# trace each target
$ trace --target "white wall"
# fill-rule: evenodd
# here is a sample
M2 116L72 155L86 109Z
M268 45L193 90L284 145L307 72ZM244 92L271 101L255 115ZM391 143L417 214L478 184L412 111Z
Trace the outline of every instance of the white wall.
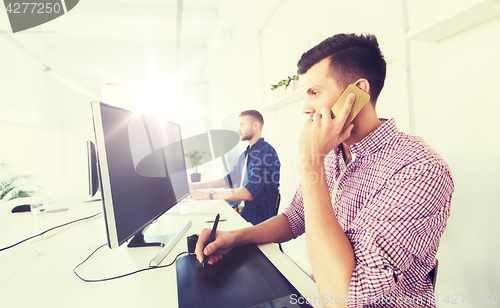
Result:
M50 48L35 36L17 37L6 34L0 40L0 128L0 140L1 148L0 161L15 164L21 173L33 176L29 182L40 187L35 187L36 194L53 197L65 195L84 197L88 194L86 140L93 140L93 132L91 124L90 107L91 98L84 94L76 92L51 74L42 63L43 59L49 58ZM96 95L100 95L100 84L91 78L76 78L72 79Z
M450 166L453 173L455 186L450 218L437 255L440 262L436 292L443 298L447 295L459 294L459 304L463 298L460 294L498 294L500 289L500 267L497 262L500 258L500 247L499 243L500 227L496 220L500 213L497 189L500 183L498 176L500 172L500 139L498 135L500 128L498 117L500 110L496 93L500 79L500 42L498 34L500 30L500 19L498 17L434 43L411 41L411 60L415 113L415 124L416 134L421 136L441 154ZM414 29L420 26L428 12L433 12L432 20L436 21L449 16L449 12L441 9L439 15L432 5L450 8L456 6L454 1L441 1L424 7L422 11L410 11L410 27ZM481 1L462 1L456 5L462 9ZM420 1L410 1L410 7L422 5ZM471 306L469 297L463 306ZM480 304L486 300L476 297Z
M61 106L62 90L60 85L45 72L43 66L21 52L8 41L0 39L0 108L0 161L8 163L15 163L21 173L33 176L31 183L41 186L40 190L55 190L57 175L61 174L62 166L56 162L63 158L61 142L62 136L61 131L62 121Z
M61 105L62 123L61 127L63 156L61 162L63 172L59 179L60 184L56 193L74 195L85 198L88 193L88 161L86 144L87 140L94 141L94 134L92 120L90 103L94 100L86 95L77 92L63 85L62 90L62 101ZM98 79L86 77L71 77L71 79L95 95L101 98L101 84Z

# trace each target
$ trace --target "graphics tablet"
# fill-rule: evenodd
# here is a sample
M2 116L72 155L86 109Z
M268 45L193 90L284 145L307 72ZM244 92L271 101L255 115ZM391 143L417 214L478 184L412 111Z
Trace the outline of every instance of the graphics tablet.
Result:
M225 307L236 308L284 307L289 308L310 307L312 306L301 306L292 300L301 297L299 293L265 256L256 245L248 245L233 249L218 262L203 268L194 255L187 256L180 258L176 261L178 296L179 308L193 307L206 308L221 308Z

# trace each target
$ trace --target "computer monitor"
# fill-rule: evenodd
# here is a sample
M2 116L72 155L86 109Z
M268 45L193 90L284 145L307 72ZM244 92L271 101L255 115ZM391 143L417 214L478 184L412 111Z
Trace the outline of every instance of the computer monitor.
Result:
M88 180L89 194L92 199L91 201L95 201L102 200L96 195L99 190L99 181L97 163L97 159L95 145L92 141L87 141L87 147L88 169Z
M189 189L180 126L174 123L147 116L99 102L91 102L100 180L100 185L106 225L108 244L110 248L118 247L131 238L128 247L155 246L173 246L189 227L190 221L175 235L151 237L144 237L144 232L149 225L189 194Z

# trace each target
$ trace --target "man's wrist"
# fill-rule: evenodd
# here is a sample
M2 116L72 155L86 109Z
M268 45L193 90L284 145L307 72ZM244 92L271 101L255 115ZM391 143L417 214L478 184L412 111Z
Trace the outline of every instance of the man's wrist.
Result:
M208 198L209 200L213 200L214 198L214 196L216 192L215 190L210 190L208 194Z
M303 153L299 154L299 165L301 169L304 168L310 168L323 167L324 165L324 161L326 154L319 154L311 153L305 152L307 153Z
M249 237L247 233L249 228L243 228L238 230L228 231L233 234L232 235L234 239L234 247L235 247L248 244L250 244L254 243L249 241ZM251 235L251 230L250 233Z
M301 184L303 188L303 189L319 183L325 182L326 178L324 168L325 167L316 165L314 166L301 166L300 170L301 180Z

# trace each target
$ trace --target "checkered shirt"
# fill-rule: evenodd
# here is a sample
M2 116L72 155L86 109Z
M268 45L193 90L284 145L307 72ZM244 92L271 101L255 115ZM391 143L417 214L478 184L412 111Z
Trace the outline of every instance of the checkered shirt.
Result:
M397 130L394 119L380 119L383 124L358 143L351 145L352 161L346 165L340 147L333 149L325 158L325 172L334 211L338 221L351 243L355 258L355 267L352 274L349 292L349 307L435 307L433 288L429 273L435 267L435 259L440 239L450 213L450 204L454 186L449 168L444 160L418 137L410 136ZM304 210L301 187L299 186L290 205L284 212L295 238L305 232Z

